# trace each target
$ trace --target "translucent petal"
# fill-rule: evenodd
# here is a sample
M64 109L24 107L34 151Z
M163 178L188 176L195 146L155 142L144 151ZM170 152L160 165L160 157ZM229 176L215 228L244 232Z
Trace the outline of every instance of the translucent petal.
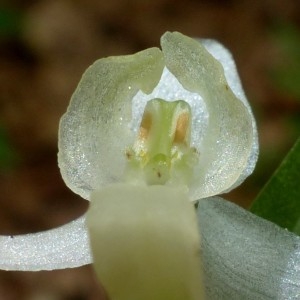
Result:
M171 73L177 78L184 88L192 92L199 93L205 103L208 113L208 124L203 137L200 149L200 162L195 168L195 181L190 190L191 198L194 199L206 197L226 191L238 181L247 168L252 149L254 138L252 115L247 106L239 99L234 94L226 81L222 65L207 52L207 50L196 41L184 36L179 33L167 33L161 38L161 43L166 64Z
M91 191L111 183L121 181L124 172L126 147L132 144L136 134L130 129L132 102L133 96L140 90L150 93L159 81L164 65L161 51L157 48L152 48L132 55L106 58L96 61L84 74L76 90L73 95L67 112L61 119L59 134L59 152L58 156L59 164L63 178L70 189L84 198L88 199Z
M49 270L71 268L91 263L92 259L89 246L89 239L85 224L85 217L83 216L63 226L50 230L32 234L9 236L0 236L0 269L7 270L30 271Z
M202 249L205 279L208 299L213 300L237 300L244 299L255 300L276 299L300 299L300 238L270 222L260 218L237 206L220 198L203 199L199 201L198 212L198 217L201 234Z
M228 189L225 191L227 192L242 183L246 177L248 177L252 172L256 164L258 156L258 137L255 119L254 119L251 108L245 95L237 70L235 63L230 52L222 45L215 40L207 39L201 39L200 41L202 44L213 56L216 59L222 64L224 71L225 77L231 89L237 98L243 102L247 108L251 116L252 120L253 137L252 146L251 152L248 160L247 167L243 171L238 180Z

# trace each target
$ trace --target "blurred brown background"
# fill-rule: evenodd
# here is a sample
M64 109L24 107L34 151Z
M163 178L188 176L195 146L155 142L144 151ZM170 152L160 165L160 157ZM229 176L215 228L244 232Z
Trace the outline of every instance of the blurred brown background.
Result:
M82 214L87 209L87 202L81 199L66 188L60 176L56 161L58 124L60 116L65 112L70 98L84 70L96 59L106 56L128 54L153 46L159 46L159 38L166 31L179 31L189 36L218 39L231 50L235 58L246 93L251 103L258 122L261 151L260 159L255 172L244 184L226 197L245 207L249 205L299 135L300 130L300 2L296 0L208 0L204 1L190 0L107 0L38 0L34 1L2 0L0 4L0 220L0 234L13 234L38 231L61 225ZM95 279L91 266L70 270L34 273L28 272L10 272L0 271L0 300L25 299L58 300L103 299L103 292Z

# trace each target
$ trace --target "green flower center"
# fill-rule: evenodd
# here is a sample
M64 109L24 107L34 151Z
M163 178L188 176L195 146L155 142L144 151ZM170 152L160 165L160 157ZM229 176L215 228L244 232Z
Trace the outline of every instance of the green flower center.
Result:
M153 99L147 102L142 119L137 137L133 146L127 149L126 154L128 161L127 175L132 173L141 172L146 183L150 185L157 184L165 184L168 182L176 183L184 181L184 184L188 183L192 175L193 166L197 161L198 155L196 149L190 146L191 126L191 109L188 103L182 100L179 100L171 102L160 99Z

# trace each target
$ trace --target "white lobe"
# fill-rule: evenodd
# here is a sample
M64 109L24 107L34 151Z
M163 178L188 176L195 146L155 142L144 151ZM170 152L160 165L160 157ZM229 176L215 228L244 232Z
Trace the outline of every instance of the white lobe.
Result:
M232 90L227 80L222 63L214 58L200 43L179 33L171 33L167 32L162 36L161 41L162 49L167 67L170 71L175 76L185 89L199 94L204 101L208 116L208 124L201 142L199 163L194 168L194 183L189 186L190 196L193 200L215 195L225 192L238 184L252 171L253 167L247 172L250 159L255 144L254 131L255 126L251 111L245 100L240 99Z
M255 167L258 157L259 148L258 141L258 135L257 131L256 124L252 111L246 96L244 92L234 60L230 52L223 45L216 41L211 39L201 39L200 41L210 54L221 63L224 70L224 74L227 81L231 89L237 98L241 100L247 108L252 120L253 138L251 151L246 168L245 168L238 179L235 183L224 192L228 192L234 188L242 183L253 171Z
M89 245L89 239L85 223L85 216L83 216L65 225L51 230L30 234L10 236L0 236L0 269L6 270L29 271L49 270L71 268L77 267L92 263L92 258Z
M135 137L134 132L130 130L129 125L131 119L132 99L139 89L149 93L157 85L163 69L162 52L156 48L151 48L132 55L103 58L97 61L86 70L73 95L67 111L61 118L59 130L58 161L62 176L66 184L71 190L84 198L89 200L90 193L107 185L123 181L124 170L126 163L126 146L133 144Z
M203 263L207 295L209 300L254 300L279 299L283 300L294 299L299 299L300 295L300 237L283 229L272 223L254 215L234 204L217 197L199 200L198 219L201 232Z

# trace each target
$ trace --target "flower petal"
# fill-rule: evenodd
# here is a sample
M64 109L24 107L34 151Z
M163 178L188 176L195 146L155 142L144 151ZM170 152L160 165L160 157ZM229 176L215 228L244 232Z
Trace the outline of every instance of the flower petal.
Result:
M134 133L129 126L131 119L132 99L139 89L149 94L159 81L164 66L162 52L157 48L152 48L132 55L106 58L96 61L84 74L76 90L73 95L67 112L61 119L59 134L59 150L58 159L63 179L70 189L84 198L88 199L91 191L111 183L121 181L126 161L125 156L126 147L132 144L135 137Z
M89 245L89 240L87 230L85 226L85 215L80 218L60 227L47 231L31 234L11 236L0 236L0 269L7 270L30 271L48 270L70 268L81 266L92 262L92 258Z
M252 146L251 152L248 161L247 166L242 173L237 181L228 190L224 191L227 192L231 190L242 183L253 171L257 161L258 157L258 152L259 148L258 141L258 135L257 131L256 124L252 111L245 94L239 77L235 63L231 54L223 45L214 40L208 39L201 39L200 41L210 54L222 64L224 71L225 77L232 91L238 99L242 101L247 108L252 120L253 137Z
M208 299L213 300L234 300L247 299L251 300L280 299L299 299L300 293L300 238L270 222L260 218L234 204L219 198L200 199L198 209L198 217L201 236L205 281Z
M167 33L161 38L161 43L166 64L171 73L173 73L186 90L200 94L204 101L208 112L208 125L200 147L200 161L195 171L196 179L190 191L192 199L197 199L221 193L227 190L238 182L247 168L252 149L254 139L253 120L249 107L236 97L227 83L222 65L208 53L206 49L193 39L184 36L179 33Z

